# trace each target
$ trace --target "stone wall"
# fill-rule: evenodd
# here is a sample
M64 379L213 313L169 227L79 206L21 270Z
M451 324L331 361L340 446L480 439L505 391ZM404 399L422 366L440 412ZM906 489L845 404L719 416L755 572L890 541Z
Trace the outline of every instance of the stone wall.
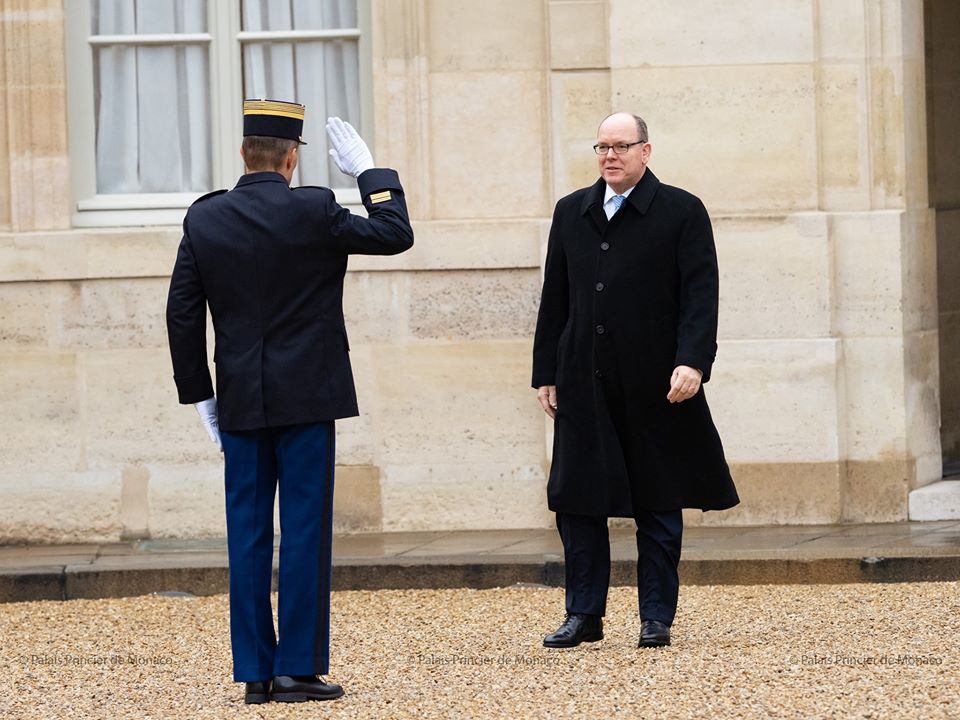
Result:
M415 223L416 247L398 258L352 258L344 297L362 416L338 424L337 526L347 530L406 530L548 526L553 521L545 506L548 429L529 384L530 350L547 229L555 199L596 179L595 126L612 109L636 110L648 120L654 151L651 166L661 179L700 195L714 219L721 270L720 351L708 393L744 503L731 513L687 513L690 523L798 523L905 519L909 490L940 478L938 331L935 228L943 219L928 209L923 9L919 0L803 0L684 3L623 0L372 0L374 156L402 173ZM63 19L58 1L0 0L0 95L6 103L0 119L0 540L54 541L223 534L221 465L192 408L177 405L165 343L162 311L179 228L69 229L69 161L65 131Z

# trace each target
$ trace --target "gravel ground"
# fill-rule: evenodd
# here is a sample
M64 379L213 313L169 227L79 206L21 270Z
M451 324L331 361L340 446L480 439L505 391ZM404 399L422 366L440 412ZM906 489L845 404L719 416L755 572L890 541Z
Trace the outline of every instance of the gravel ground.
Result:
M157 596L95 601L40 602L0 605L1 670L9 685L0 695L0 718L194 718L481 718L600 717L735 718L960 718L960 582L906 584L683 587L672 647L641 650L636 647L638 626L635 589L611 588L604 641L569 650L546 650L540 639L563 619L563 590L537 587L482 590L339 592L333 598L333 641L330 679L343 684L347 695L337 702L243 706L241 685L231 683L227 596L194 598Z

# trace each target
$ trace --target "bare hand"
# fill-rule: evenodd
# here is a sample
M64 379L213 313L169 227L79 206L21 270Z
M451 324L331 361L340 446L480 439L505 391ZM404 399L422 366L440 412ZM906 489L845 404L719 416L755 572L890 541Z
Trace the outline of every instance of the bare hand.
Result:
M543 409L550 418L555 418L555 414L557 407L556 385L541 386L538 390L537 397Z
M671 388L667 396L668 401L672 403L679 403L691 398L696 395L700 388L702 376L702 372L700 370L683 365L675 367L671 380Z

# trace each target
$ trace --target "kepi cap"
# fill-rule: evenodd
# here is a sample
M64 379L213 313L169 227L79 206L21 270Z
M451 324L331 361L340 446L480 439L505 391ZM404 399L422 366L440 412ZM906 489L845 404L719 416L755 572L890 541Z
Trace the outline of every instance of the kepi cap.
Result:
M283 138L297 141L301 144L307 144L302 139L303 124L305 112L305 106L301 104L283 101L260 99L246 99L243 105L244 122L243 131L243 136L262 136Z

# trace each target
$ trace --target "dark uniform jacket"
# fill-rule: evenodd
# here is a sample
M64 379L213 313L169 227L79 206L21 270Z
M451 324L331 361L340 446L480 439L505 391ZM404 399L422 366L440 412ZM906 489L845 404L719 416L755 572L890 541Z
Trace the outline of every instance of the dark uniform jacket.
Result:
M371 169L359 175L358 184L369 218L357 217L336 203L332 190L321 187L290 188L278 172L255 172L242 176L234 189L208 194L190 207L184 220L182 240L171 280L167 308L167 326L175 379L181 403L194 403L214 396L206 353L206 304L210 307L214 330L219 426L226 432L337 419L358 414L342 307L343 282L349 253L395 255L413 246L413 235L398 174L391 169Z
M739 502L703 389L683 403L671 404L666 400L674 367L685 364L703 371L703 384L709 380L717 346L718 272L710 219L700 200L686 191L662 184L648 167L638 184L609 222L602 207L606 186L603 179L558 201L551 228L533 355L533 386L556 385L558 409L555 422L553 459L547 490L551 510L577 514L631 517L639 510L669 510L682 508L725 509Z

